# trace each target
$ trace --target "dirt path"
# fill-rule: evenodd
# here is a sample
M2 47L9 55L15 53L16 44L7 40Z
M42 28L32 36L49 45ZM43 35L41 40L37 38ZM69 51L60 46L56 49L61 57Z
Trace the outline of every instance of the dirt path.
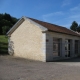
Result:
M13 57L9 56L0 56L0 80L80 80L80 62L78 62L80 59L73 59L73 63L72 60L70 63L70 60L63 62L46 62L48 63L40 62L36 62L23 59Z

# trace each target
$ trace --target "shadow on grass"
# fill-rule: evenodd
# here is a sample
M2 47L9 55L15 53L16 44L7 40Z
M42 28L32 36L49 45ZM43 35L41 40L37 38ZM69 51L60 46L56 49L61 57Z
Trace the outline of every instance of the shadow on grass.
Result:
M5 52L1 52L0 50L0 56L5 55L9 55L9 54Z
M0 55L9 55L8 52L8 44L6 43L1 43L0 41Z

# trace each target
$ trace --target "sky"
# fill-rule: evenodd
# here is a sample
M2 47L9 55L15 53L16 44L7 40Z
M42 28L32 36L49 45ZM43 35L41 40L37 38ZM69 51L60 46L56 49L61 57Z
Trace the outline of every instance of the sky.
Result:
M79 25L80 23L80 0L0 0L0 13L7 13L14 17L19 18L21 18L23 16L34 18L39 20L55 24L69 28L70 28L71 25L73 21L76 21Z

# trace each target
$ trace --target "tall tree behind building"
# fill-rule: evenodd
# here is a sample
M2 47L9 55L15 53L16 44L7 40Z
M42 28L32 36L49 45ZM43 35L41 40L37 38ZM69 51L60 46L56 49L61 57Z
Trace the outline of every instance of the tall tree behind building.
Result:
M76 31L77 31L78 25L79 24L75 21L73 21L71 26L70 27L71 30Z
M73 21L71 26L70 27L71 30L75 31L80 32L80 25L75 21Z

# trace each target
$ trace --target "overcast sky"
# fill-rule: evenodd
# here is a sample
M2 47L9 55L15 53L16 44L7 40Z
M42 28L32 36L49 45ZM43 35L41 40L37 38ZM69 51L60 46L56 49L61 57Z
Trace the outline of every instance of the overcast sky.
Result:
M21 18L23 16L29 17L37 19L51 23L63 26L69 28L72 22L75 21L77 21L80 25L80 0L0 0L0 13L8 13L12 16L19 18Z

